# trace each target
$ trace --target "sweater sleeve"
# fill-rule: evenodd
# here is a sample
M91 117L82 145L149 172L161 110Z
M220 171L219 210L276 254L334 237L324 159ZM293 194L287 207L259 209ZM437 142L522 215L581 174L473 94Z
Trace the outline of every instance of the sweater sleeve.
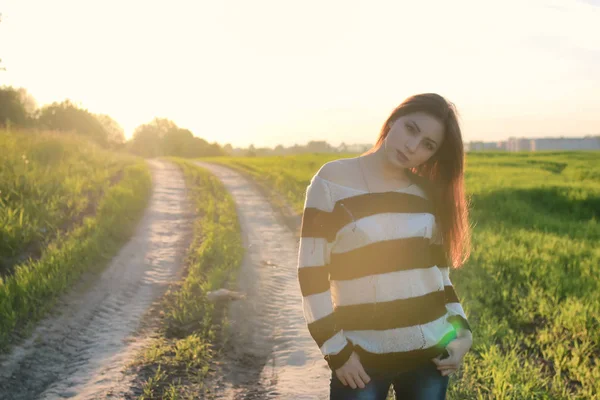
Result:
M339 368L348 360L353 350L353 344L348 340L336 323L331 295L329 279L329 269L331 245L335 237L335 228L331 222L333 205L329 188L324 180L313 178L307 188L301 226L298 259L298 279L301 292L304 317L311 335L332 370Z
M435 225L434 226L431 242L432 253L434 262L440 271L443 279L446 308L449 315L448 320L454 327L457 333L459 329L466 329L472 332L472 330L454 287L449 276L450 270L448 260L445 254L443 246L443 240L439 231Z

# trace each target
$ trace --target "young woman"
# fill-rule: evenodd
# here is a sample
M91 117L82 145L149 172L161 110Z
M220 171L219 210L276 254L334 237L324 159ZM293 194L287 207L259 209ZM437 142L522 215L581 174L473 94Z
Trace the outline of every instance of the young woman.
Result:
M464 191L464 154L462 137L454 105L437 94L429 93L409 97L392 112L385 122L374 147L358 157L331 161L323 165L310 181L306 194L298 256L298 277L303 299L304 315L311 335L319 347L331 370L330 399L385 400L391 384L398 399L445 399L450 374L457 370L472 344L471 328L449 277L449 268L459 268L470 256L470 235L467 204Z

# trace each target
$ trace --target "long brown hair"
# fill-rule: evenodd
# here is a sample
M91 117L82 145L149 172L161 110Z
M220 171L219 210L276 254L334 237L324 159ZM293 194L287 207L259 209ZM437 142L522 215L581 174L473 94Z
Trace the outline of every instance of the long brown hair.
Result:
M426 162L416 167L406 169L407 174L410 179L424 189L429 198L433 201L437 225L440 230L446 256L451 267L458 268L470 257L471 236L469 222L469 206L466 198L464 184L464 149L461 130L458 122L456 109L455 105L436 93L425 93L411 96L394 109L383 125L376 144L361 155L367 155L378 150L387 136L393 123L397 118L416 112L423 112L437 119L443 124L445 137L438 151Z

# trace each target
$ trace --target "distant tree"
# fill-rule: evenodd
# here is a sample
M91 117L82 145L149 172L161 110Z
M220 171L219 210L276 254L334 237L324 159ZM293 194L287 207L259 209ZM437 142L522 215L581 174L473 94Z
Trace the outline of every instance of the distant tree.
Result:
M226 153L220 145L215 141L216 142L211 143L208 148L208 155L211 156L223 156L227 155Z
M332 152L333 150L331 146L325 141L309 141L309 142L306 146L306 151L313 153L325 153Z
M153 120L146 124L142 124L135 129L129 147L131 151L135 154L146 157L155 157L168 154L163 150L163 140L169 131L179 129L175 123L171 120L164 118L155 117Z
M163 154L171 156L188 157L193 156L194 149L190 148L194 137L192 133L187 129L175 128L170 128L162 138L163 147L162 145Z
M141 125L135 130L131 141L128 145L129 149L134 153L146 157L169 156L190 157L213 156L218 156L226 154L220 146L216 143L210 144L204 139L194 136L192 132L187 129L180 128L172 121L162 118L156 118L149 123Z
M193 157L199 157L206 156L210 155L208 150L209 146L209 144L206 140L199 137L194 136L191 143L190 147L192 154Z
M163 155L161 148L161 141L168 130L168 126L177 126L171 121L164 120L160 118L156 118L149 123L138 126L134 131L131 142L129 144L130 151L131 151L135 154L146 157L155 157Z
M170 130L178 129L178 127L175 122L166 118L155 118L150 124L156 128L159 135L162 139Z
M79 107L67 99L60 103L55 102L50 105L44 106L40 111L37 121L40 128L66 132L73 132L86 137L103 146L107 146L109 142L108 138L108 134L99 120L91 113L85 109Z
M94 114L95 117L100 123L106 132L107 136L107 140L109 144L113 147L117 147L121 145L125 142L125 137L123 128L111 117L105 114Z
M12 87L4 86L0 88L0 126L6 128L12 126L25 127L31 125L31 115L35 109L35 100L33 100L33 110L29 112L31 96L27 95L26 89L16 89Z
M251 157L255 157L257 155L256 152L255 146L252 144L250 144L247 151L246 152L246 156Z

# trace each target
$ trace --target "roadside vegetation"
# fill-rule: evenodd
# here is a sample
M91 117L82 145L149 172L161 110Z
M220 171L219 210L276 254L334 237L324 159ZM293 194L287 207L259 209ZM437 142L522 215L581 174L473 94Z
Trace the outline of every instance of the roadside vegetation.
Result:
M0 131L0 148L4 151L0 161L0 349L5 350L9 344L26 335L36 322L50 310L56 299L84 274L100 272L122 245L129 239L146 206L151 190L151 176L145 161L140 158L107 150L87 139L64 133L17 131L10 132Z

